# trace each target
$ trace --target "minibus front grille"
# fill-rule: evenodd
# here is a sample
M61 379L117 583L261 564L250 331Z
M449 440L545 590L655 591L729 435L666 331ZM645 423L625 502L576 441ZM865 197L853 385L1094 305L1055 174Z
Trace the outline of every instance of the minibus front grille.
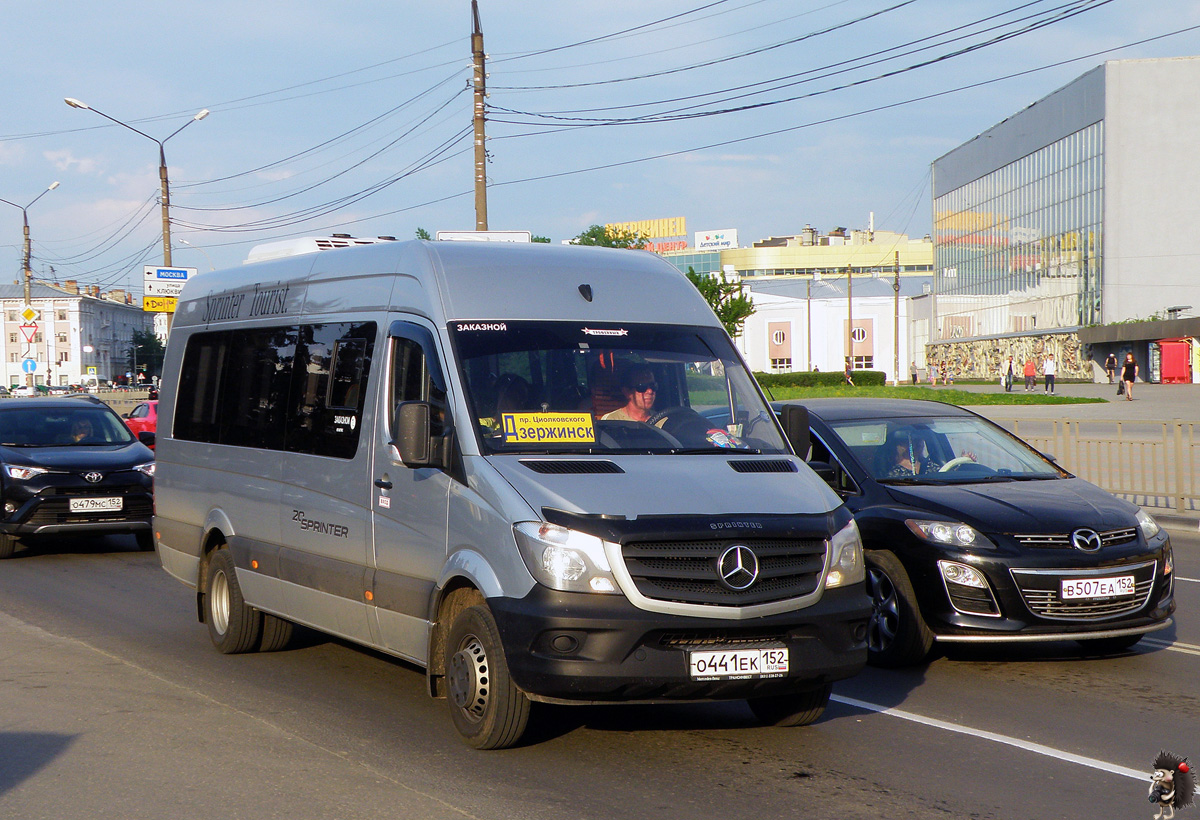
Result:
M796 598L811 594L817 590L825 564L825 540L814 539L767 539L633 542L622 545L622 554L626 568L640 594L650 599L669 602L737 607L755 605ZM744 589L736 589L722 580L719 564L722 556L735 545L745 547L754 553L757 570L756 578Z
M543 474L621 474L625 471L614 462L603 460L521 459L520 463L535 472Z

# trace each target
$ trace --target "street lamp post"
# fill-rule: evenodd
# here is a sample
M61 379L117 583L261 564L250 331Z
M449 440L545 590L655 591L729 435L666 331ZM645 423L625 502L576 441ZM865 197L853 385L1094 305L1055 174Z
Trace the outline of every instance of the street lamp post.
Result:
M30 207L43 196L59 186L59 182L55 181L25 206L0 198L0 202L19 208L22 212L23 218L23 267L24 289L24 301L26 308L31 307L31 283L32 279L31 260L31 238L27 212ZM34 382L34 375L30 372L26 377L27 385L32 386Z
M215 266L211 258L204 249L191 243L185 239L178 240L189 247L202 253L210 265L211 270L215 271Z
M169 183L164 144L170 139L192 123L203 119L210 114L209 109L203 109L161 141L74 98L65 98L65 102L71 107L92 111L116 124L134 132L155 142L159 148L159 172L161 188L163 251L164 267L172 267L169 210Z

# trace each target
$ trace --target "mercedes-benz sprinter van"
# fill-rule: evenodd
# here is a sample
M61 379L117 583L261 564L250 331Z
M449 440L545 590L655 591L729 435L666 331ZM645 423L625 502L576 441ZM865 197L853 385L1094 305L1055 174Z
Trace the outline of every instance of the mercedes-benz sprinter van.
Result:
M855 674L865 664L868 609L859 531L833 491L794 454L808 450L806 418L776 418L725 331L695 287L671 265L647 252L584 247L472 242L390 242L284 258L194 277L182 291L167 350L157 443L155 539L163 568L196 591L198 612L218 649L227 653L281 649L298 623L404 658L426 669L431 696L448 698L454 723L469 744L479 748L509 747L522 737L533 700L552 703L655 702L744 698L762 722L799 726L821 715L833 681Z

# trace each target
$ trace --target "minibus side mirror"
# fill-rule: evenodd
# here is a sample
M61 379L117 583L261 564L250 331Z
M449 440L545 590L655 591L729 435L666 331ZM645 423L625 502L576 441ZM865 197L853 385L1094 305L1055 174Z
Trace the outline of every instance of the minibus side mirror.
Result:
M414 401L405 401L397 404L394 419L395 438L391 443L398 451L403 465L413 468L435 466L434 461L431 430L431 406L428 402Z
M780 413L780 421L786 437L796 454L801 458L806 458L811 444L809 428L809 415L807 409L801 405L787 404L782 407Z

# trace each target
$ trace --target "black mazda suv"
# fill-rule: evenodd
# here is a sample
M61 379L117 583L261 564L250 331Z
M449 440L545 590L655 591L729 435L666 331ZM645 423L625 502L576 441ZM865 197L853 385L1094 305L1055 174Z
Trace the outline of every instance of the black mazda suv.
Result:
M0 558L11 557L21 539L52 535L134 533L141 550L154 549L152 532L154 455L111 408L93 396L0 400L0 503Z

